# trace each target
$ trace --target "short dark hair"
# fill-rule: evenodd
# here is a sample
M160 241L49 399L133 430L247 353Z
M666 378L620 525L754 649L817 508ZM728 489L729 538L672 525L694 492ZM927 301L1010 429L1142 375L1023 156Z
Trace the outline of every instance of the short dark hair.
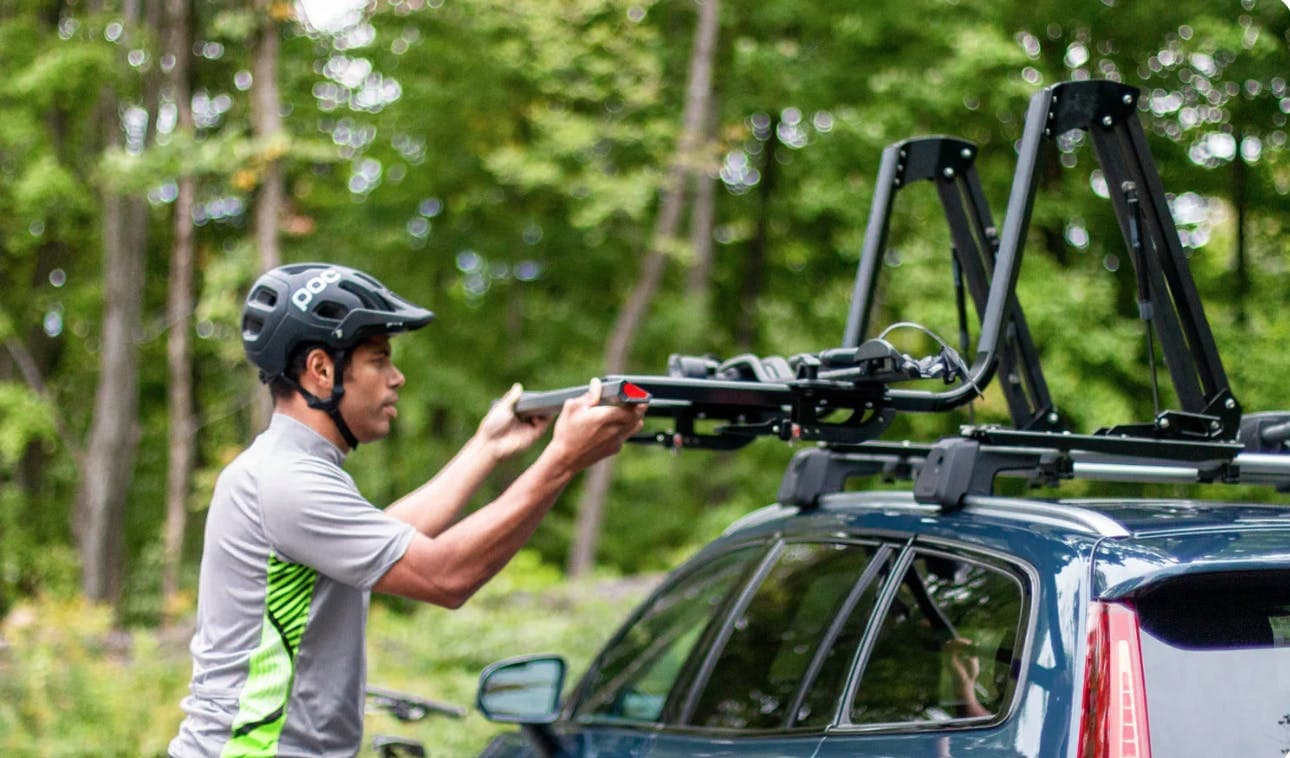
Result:
M275 400L288 399L298 391L299 378L305 368L306 360L310 352L315 349L321 349L325 351L335 360L338 355L321 342L309 342L298 345L293 349L288 357L284 373L274 377L268 382L271 396Z

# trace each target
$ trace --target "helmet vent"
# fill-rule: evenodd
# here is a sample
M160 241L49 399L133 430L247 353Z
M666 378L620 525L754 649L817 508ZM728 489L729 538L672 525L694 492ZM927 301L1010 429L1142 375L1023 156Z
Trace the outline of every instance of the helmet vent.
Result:
M320 318L338 321L342 320L348 312L348 308L341 304L334 301L322 301L314 310L314 314Z
M389 302L377 292L363 288L350 281L341 281L338 286L358 298L365 309L380 311L390 311L394 310Z
M276 305L278 298L277 293L271 289L266 287L259 287L252 293L250 300L255 303L271 309Z
M261 319L248 315L243 320L242 330L244 339L251 340L257 339L260 335L263 329L264 323Z

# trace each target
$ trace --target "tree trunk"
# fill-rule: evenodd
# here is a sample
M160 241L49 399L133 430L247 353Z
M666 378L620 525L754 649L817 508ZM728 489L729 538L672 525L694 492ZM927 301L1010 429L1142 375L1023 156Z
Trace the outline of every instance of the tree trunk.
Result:
M114 602L119 599L123 576L125 507L140 435L136 420L139 402L138 347L142 311L141 284L145 275L147 204L139 197L124 197L108 187L103 190L102 242L103 250L103 319L98 348L100 369L92 419L74 514L73 529L82 562L82 589L89 600ZM123 141L118 98L110 89L102 95L100 121L107 130L104 142L108 147L120 147ZM127 31L136 28L144 14L138 2L129 2L124 9ZM145 84L144 102L152 103L155 97Z
M195 178L185 171L178 178L178 192L173 211L173 235L168 288L167 321L170 330L167 339L169 439L162 582L163 607L169 608L178 588L187 518L187 500L195 459L195 424L193 412L191 317L194 306L193 277L194 243L193 213L196 193ZM177 134L184 138L193 136L193 121L189 78L191 49L190 4L185 0L166 0L165 47L175 60L169 76L169 86L177 108Z
M1243 328L1248 322L1248 313L1246 303L1251 288L1247 254L1247 217L1248 213L1247 182L1248 169L1242 150L1244 138L1244 129L1237 129L1237 149L1232 165L1232 200L1236 214L1236 231L1234 259L1236 323Z
M764 158L759 187L759 207L756 229L750 244L739 295L738 309L739 317L735 333L735 343L741 351L751 350L759 333L757 301L765 284L765 272L770 229L770 213L777 175L778 160L777 147L779 143L777 132L780 121L777 113L770 117L769 135L765 143Z
M95 601L116 601L121 590L124 536L124 513L139 437L137 425L138 391L137 343L141 314L140 284L144 275L144 231L147 217L146 208L137 198L125 198L109 192L104 200L103 230L104 292L103 326L99 344L100 372L84 469L77 501L75 530L82 560L82 588L88 598ZM109 123L115 124L115 107Z
M714 262L713 232L715 223L715 207L717 179L710 169L712 141L716 125L715 108L711 102L702 137L701 155L703 162L693 173L694 199L692 208L690 238L694 261L687 275L686 296L695 306L695 310L706 322L710 297L711 279Z
M253 44L251 107L252 129L262 151L267 151L271 142L284 133L278 84L279 24L275 17L273 0L256 0L255 7L260 22ZM254 232L262 271L281 265L279 223L285 196L283 171L280 159L266 155L263 174L260 178L260 188L254 204ZM269 394L256 385L256 401L252 403L253 425L257 431L266 427L272 411L272 404Z
M701 143L712 91L712 64L719 26L719 0L703 0L700 7L690 62L686 99L676 153L667 180L649 251L643 260L640 276L618 316L606 344L605 372L611 374L624 372L632 344L651 300L659 287L666 263L666 249L678 235L686 180L702 163L697 154ZM577 525L567 567L571 579L585 575L593 566L603 515L603 508L613 477L612 459L605 459L590 469L578 507Z

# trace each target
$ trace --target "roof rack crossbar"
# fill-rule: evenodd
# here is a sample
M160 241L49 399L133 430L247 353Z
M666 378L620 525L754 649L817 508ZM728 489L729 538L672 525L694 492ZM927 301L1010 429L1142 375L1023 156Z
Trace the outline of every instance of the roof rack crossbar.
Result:
M857 347L867 332L876 297L878 274L885 254L896 193L920 181L931 181L935 186L950 233L953 262L961 272L978 314L985 315L999 237L974 164L979 150L972 142L949 136L929 136L905 140L888 146L882 155L842 344ZM1059 431L1062 426L1042 372L1035 347L1021 309L1011 294L1012 301L998 356L1001 386L1015 427Z
M950 511L964 506L967 497L992 495L998 477L1023 477L1033 486L1055 486L1068 479L1149 484L1236 484L1273 487L1282 492L1290 491L1290 456L1274 453L1246 452L1233 443L1153 440L1145 447L1133 438L1110 438L1094 435L1015 434L1009 430L981 429L969 436L943 438L932 445L873 441L846 447L815 448L797 453L780 483L778 502L808 509L817 507L824 496L843 491L848 479L880 475L884 480L913 479L915 501Z

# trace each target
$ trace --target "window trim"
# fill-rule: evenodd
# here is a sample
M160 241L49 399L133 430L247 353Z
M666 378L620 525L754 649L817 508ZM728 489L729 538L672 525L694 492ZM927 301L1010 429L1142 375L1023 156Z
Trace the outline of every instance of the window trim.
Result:
M849 734L890 733L907 734L997 727L1012 719L1020 705L1027 680L1037 618L1036 594L1040 586L1038 572L1030 564L1000 552L936 539L912 537L903 548L879 597L864 636L859 646L842 695L838 703L830 732ZM884 619L902 583L906 572L918 556L929 554L974 563L1002 573L1017 582L1021 591L1021 617L1018 623L1018 643L1013 660L1018 669L1007 698L1007 706L991 717L963 717L940 721L905 721L870 724L857 724L850 721L851 706L881 630L880 619Z
M576 708L585 700L592 676L598 670L606 652L614 648L660 598L705 568L711 560L750 548L755 549L744 570L749 572L747 576L735 582L722 605L711 618L724 628L730 615L731 599L741 597L746 590L749 581L761 568L769 554L774 551L779 541L777 535L763 536L729 544L711 552L706 561L696 561L684 572L670 577L639 604L608 640L601 647L562 706L559 721L572 724L655 731L669 722L672 697L671 693L655 721L634 721L600 718L593 714L574 716ZM678 684L685 682L695 653L703 649L705 635L700 636L672 687L674 693Z
M848 593L842 605L817 645L788 710L783 726L785 730L828 729L836 720L836 713L829 723L821 727L796 727L797 715L808 691L814 684L824 663L824 659L863 595L875 581L889 559L893 571L898 561L902 548L887 542L878 542L875 554ZM862 645L873 618L872 613L861 638ZM884 585L878 585L875 610L878 605ZM844 679L839 698L847 691L848 678Z
M690 679L678 678L678 683L684 683L684 688L674 689L674 693L684 692L683 697L675 701L671 696L663 711L669 718L661 719L664 725L688 725L702 690L710 678L714 668L732 633L735 621L747 608L752 598L784 551L785 540L777 539L764 556L761 563L744 584L733 603L726 608L718 631L708 642L698 666L690 672Z
M867 534L855 536L795 534L777 539L762 565L745 586L737 603L732 604L723 622L720 636L716 636L708 647L702 666L686 684L686 694L680 711L670 712L667 706L663 712L672 718L663 719L661 727L671 733L684 734L717 734L727 736L769 736L774 735L797 736L824 733L832 727L837 718L831 718L829 724L805 727L793 727L795 709L788 712L784 722L780 726L757 729L742 729L692 725L690 721L699 699L733 631L733 624L746 609L788 545L792 544L864 546L874 549L874 556L848 592L848 608L852 608L862 593L857 587L865 587L880 559L891 559L893 567L910 538L896 542ZM838 613L826 632L835 636L842 623ZM792 703L796 707L804 696L805 689L800 682ZM808 667L809 675L814 678L818 671Z

